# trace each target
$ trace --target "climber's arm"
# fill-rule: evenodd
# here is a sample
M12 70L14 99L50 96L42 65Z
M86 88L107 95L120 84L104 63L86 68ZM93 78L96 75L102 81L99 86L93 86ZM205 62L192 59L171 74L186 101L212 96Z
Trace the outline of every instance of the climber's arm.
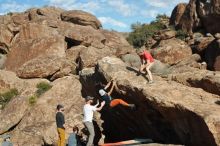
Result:
M108 84L103 88L106 90L110 87L111 83L113 80L112 78L112 80L108 82Z

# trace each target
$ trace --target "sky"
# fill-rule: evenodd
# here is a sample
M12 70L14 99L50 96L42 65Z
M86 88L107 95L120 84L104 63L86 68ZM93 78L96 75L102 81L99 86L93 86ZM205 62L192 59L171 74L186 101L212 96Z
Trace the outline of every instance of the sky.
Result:
M104 29L115 30L121 32L127 32L131 31L130 25L137 22L144 23L148 23L154 20L157 14L165 14L170 16L173 9L179 3L187 2L190 0L0 0L0 15L6 14L9 12L21 12L33 7L53 6L60 7L66 10L83 10L91 13L97 17L102 23Z

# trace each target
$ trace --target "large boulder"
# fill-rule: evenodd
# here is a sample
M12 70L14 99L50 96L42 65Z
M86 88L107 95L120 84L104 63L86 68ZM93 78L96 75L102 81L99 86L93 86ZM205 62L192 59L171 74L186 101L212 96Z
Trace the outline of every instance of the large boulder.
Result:
M72 37L68 35L67 36L75 41L77 40L79 41L81 45L74 46L70 48L66 51L67 58L73 61L74 62L77 60L79 52L82 55L80 55L85 67L94 67L97 62L100 59L107 56L115 56L119 57L125 54L129 53L134 52L134 50L128 43L124 37L120 34L119 33L105 30L101 30L99 31L92 29L97 32L97 36L94 32L94 36L88 37L92 39L85 39L84 41L82 37L85 35L80 34L83 36L78 38L82 38L82 42L81 43L80 39L76 38L76 35ZM92 44L87 44L90 42ZM92 35L91 32L90 35Z
M16 38L15 42L18 43L21 41L25 41L31 39L39 39L45 37L51 37L56 36L58 35L58 31L56 31L56 29L49 27L46 25L34 22L30 22L32 23L27 23L22 25L20 29L20 31L17 37Z
M158 42L155 40L151 37L147 39L145 43L145 48L151 48Z
M220 54L220 39L216 39L212 41L205 50L204 55L205 53L204 57L205 55L205 61L207 62L208 68L208 69L218 71L220 71L220 56L219 58Z
M50 59L55 60L56 58L60 58L65 57L66 44L65 40L63 36L59 35L57 31L45 25L39 25L36 23L30 23L22 26L21 30L15 41L14 45L9 49L11 50L8 54L8 56L5 64L5 68L8 70L15 71L15 72L19 70L19 68L23 68L20 70L23 71L25 67L23 65L28 62L32 64L32 68L33 70L33 66L38 67L39 62L34 61L30 61L32 60L36 60L40 58L47 58L49 57ZM35 77L44 76L45 78L45 73L44 75L32 76L27 76L30 77ZM39 70L44 66L40 66L42 67L37 69ZM21 73L19 73L19 77L21 74L21 78L22 77ZM43 68L46 70L49 68ZM37 63L34 65L33 62ZM52 70L55 71L54 73L58 70ZM42 59L40 62L42 63ZM43 60L46 61L45 59Z
M72 22L72 23L86 26L90 25L91 26L95 29L100 29L98 28L102 27L101 22L93 15L89 13L79 10L69 10L71 11L66 11L61 13L61 17L63 21Z
M165 40L173 38L176 36L176 31L172 30L160 30L162 31L158 31L158 32L154 34L153 39L154 37L154 40L160 41L161 40Z
M122 34L118 33L119 32L104 30L100 30L100 31L105 37L106 38L105 45L113 49L116 55L118 56L128 53L133 52L134 50Z
M185 3L181 3L177 5L172 12L170 20L170 25L178 26L183 15L186 9L187 4Z
M220 115L219 111L220 107L215 102L219 101L219 97L196 88L191 88L172 81L157 80L152 85L146 85L145 79L141 76L137 77L134 72L128 72L124 63L120 59L114 58L106 57L98 62L98 73L102 75L106 81L115 78L119 90L115 90L113 94L119 98L122 98L127 101L138 105L138 111L131 111L124 109L118 109L117 112L105 112L103 117L105 129L106 130L105 137L111 139L116 139L122 137L129 137L131 138L135 136L151 138L156 142L161 140L165 143L171 143L189 145L199 145L216 146L220 144L220 138L219 127L220 119L218 118ZM113 134L111 133L121 133L119 134ZM129 118L131 120L124 120ZM123 91L123 94L119 91ZM169 134L166 132L169 131Z
M215 94L220 95L220 73L218 72L213 72L205 70L200 70L193 68L186 68L188 69L183 72L177 72L170 75L170 79L171 79L185 85L192 87L201 88L208 92Z
M105 36L98 30L94 29L90 26L83 26L69 23L65 22L67 23L62 23L58 24L60 34L61 34L66 37L66 40L68 44L68 48L74 46L81 45L79 44L86 46L92 46L98 48L103 48L106 40Z
M218 0L206 1L199 0L197 3L197 12L199 16L200 17L204 27L207 32L214 34L220 32L220 27L219 29L220 23L220 2ZM193 0L195 1L197 0Z
M15 88L20 92L23 88L23 82L21 82L21 81L16 75L14 72L4 71L5 70L0 70L0 91L2 92L9 91L7 90Z
M54 56L46 56L42 57L38 57L29 61L28 61L21 66L17 71L17 75L21 78L45 78L50 77L47 79L53 80L57 78L59 78L69 74L73 69L72 68L74 65L66 59L65 58L61 58Z
M91 67L95 66L98 60L104 57L109 56L115 55L115 51L114 53L110 48L107 47L100 49L90 46L89 47L81 46L75 46L77 47L73 47L67 50L67 58L71 60L72 60L72 62L77 60L79 52L84 65L84 67Z
M214 39L214 37L202 37L195 39L194 47L195 51L194 49L195 52L200 54L203 55L206 48L208 48L208 47L210 44Z
M171 20L175 20L176 21L172 21L178 25L175 25L176 27L184 30L185 31L186 31L191 34L193 33L193 31L201 25L201 22L197 14L196 9L196 0L191 0L187 6L186 7L184 12L181 16L181 12L179 15L182 17L181 18L177 17L175 19L175 15L176 16L179 16L176 14L174 13L176 13L175 8L172 15L173 17L174 15L174 18L171 18ZM180 10L184 10L184 5L182 5ZM179 22L177 21L179 18ZM178 9L178 6L177 7Z
M4 64L6 60L7 56L6 58L6 55L0 54L0 69L3 69L4 68Z
M20 119L20 123L16 126L12 134L12 138L13 142L17 143L22 146L37 145L50 145L55 144L58 138L55 121L55 109L57 104L62 104L65 106L65 110L66 124L69 125L78 125L80 129L83 127L81 120L82 120L82 111L83 99L81 96L81 85L79 81L76 76L69 76L62 78L58 79L52 83L52 88L37 99L37 103L33 107L26 111L24 116Z
M9 50L10 45L11 47L11 42L14 36L12 32L8 29L6 25L4 25L0 24L0 33L1 31L0 36L0 52L7 53Z
M8 132L9 131L19 123L29 108L28 97L34 95L37 89L37 84L42 83L40 82L45 82L49 83L47 80L43 79L37 79L23 80L17 77L15 73L7 71L1 70L0 71L0 93L2 93L10 91L10 89L15 89L17 90L19 95L11 100L4 108L1 112L0 115L1 122L2 124L0 126L0 133Z
M184 42L178 39L174 38L173 39L163 40L159 42L158 46L153 49L151 49L151 52L154 58L159 60L164 63L171 65L175 64L187 57L192 55L192 51L190 47Z
M198 54L193 54L193 55L186 58L182 60L173 66L171 68L173 72L178 73L176 72L181 72L188 71L188 67L193 68L201 69L205 69L207 68L207 64L204 62L201 63L201 56Z
M131 67L140 68L141 64L141 60L139 56L136 54L126 54L121 57L121 58L127 65Z
M211 0L213 1L207 0L190 0L188 4L187 5L183 4L180 4L175 7L172 13L170 23L175 26L184 30L191 34L196 30L201 29L203 29L210 33L214 34L220 32L220 30L218 26L220 25L220 13L219 11L220 7L219 3L220 4L218 0Z
M29 22L30 21L29 17L29 13L25 12L21 13L13 13L11 17L12 21L15 25L22 25Z
M34 21L46 19L57 20L61 20L61 15L60 17L61 13L65 10L59 8L53 7L45 7L41 8L35 8L27 10L26 12L28 15L30 21Z

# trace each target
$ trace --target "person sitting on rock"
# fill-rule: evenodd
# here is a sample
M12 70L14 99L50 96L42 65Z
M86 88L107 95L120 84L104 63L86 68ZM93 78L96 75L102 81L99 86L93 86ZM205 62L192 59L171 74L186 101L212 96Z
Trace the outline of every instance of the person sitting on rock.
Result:
M81 140L79 133L79 128L76 126L75 125L72 129L72 133L70 133L68 140L68 146L81 146L81 142L80 138Z
M145 68L149 76L149 84L153 83L153 79L152 74L150 70L151 68L154 64L154 60L151 54L147 51L143 49L139 49L137 52L141 59L141 66L139 70L141 73L145 73L143 71Z
M10 135L4 135L3 138L2 146L13 146L13 145L10 140Z
M135 104L129 104L123 100L121 99L113 99L111 96L111 94L116 84L113 79L103 88L105 89L100 89L99 92L100 95L105 102L107 106L111 107L112 108L118 105L121 105L132 108L133 109L135 109L136 105L135 107ZM106 91L111 85L112 83L112 86L109 92L106 92Z

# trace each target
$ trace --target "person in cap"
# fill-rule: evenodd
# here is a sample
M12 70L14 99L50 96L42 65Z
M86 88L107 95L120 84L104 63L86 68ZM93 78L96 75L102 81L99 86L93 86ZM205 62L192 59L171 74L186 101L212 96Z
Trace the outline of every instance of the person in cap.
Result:
M141 73L145 73L143 71L145 68L149 76L149 84L153 83L153 79L152 74L150 70L154 64L154 60L151 54L147 51L143 49L139 49L138 51L137 49L137 54L139 55L141 59L141 63L142 63L139 70Z
M65 124L65 119L63 111L64 113L64 106L60 104L57 105L56 121L57 129L59 138L58 139L58 146L65 146L65 127L66 129Z
M116 107L114 106L120 105L132 108L133 110L136 107L135 104L129 104L123 100L121 99L115 99L117 98L113 99L111 96L111 94L116 84L113 79L103 88L105 89L100 89L99 92L100 95L103 100L105 101L106 105L110 107L111 108ZM105 91L109 88L110 88L110 85L111 87L110 91L108 92ZM111 85L112 84L112 87Z
M13 146L13 145L10 140L10 135L3 135L3 139L2 146Z
M92 105L94 101L94 97L88 96L87 96L85 100L86 100L86 103L83 108L84 119L83 120L84 125L85 125L89 132L89 136L88 141L86 145L87 146L93 146L93 142L95 135L93 121L92 123L93 119L93 115L95 111L100 111L103 107L105 105L105 101L101 102L101 106L99 107L98 108L99 102L99 100L96 105Z

